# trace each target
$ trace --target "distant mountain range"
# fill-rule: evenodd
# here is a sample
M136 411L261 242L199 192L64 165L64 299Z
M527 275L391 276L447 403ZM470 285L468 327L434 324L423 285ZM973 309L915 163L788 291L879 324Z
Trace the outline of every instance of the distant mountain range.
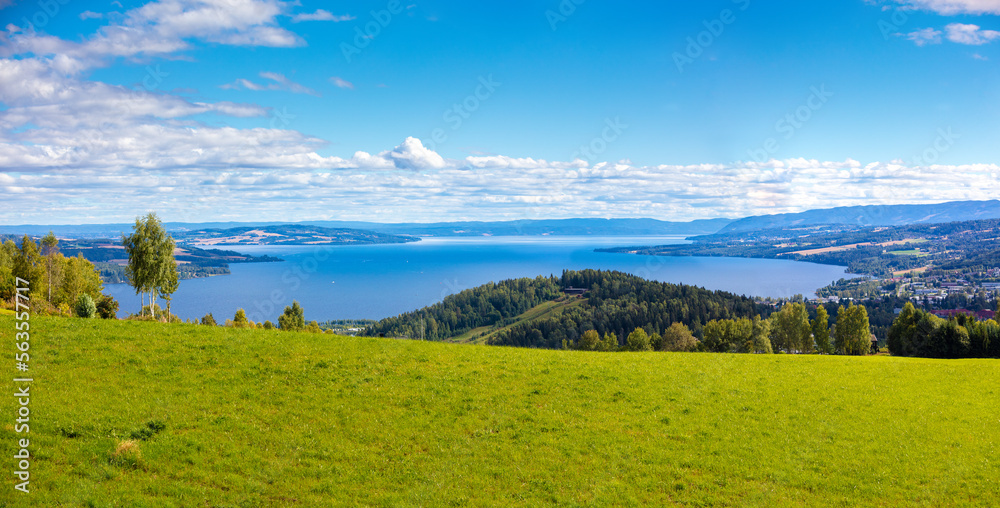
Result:
M936 204L914 205L887 205L840 207L795 213L753 216L733 221L719 230L718 234L734 233L770 229L784 229L802 226L830 225L883 226L899 226L912 224L956 222L974 220L1000 218L1000 201L995 200L987 201L959 201Z
M529 236L552 235L635 236L702 235L714 233L729 223L732 219L712 219L687 222L671 222L652 219L599 219L579 218L571 219L502 221L490 222L387 223L352 221L306 221L294 223L280 222L222 222L188 223L166 222L163 226L176 237L185 237L196 231L217 230L251 230L278 226L289 227L305 227L312 226L354 231L359 234L450 237L455 236ZM100 225L36 225L0 226L0 234L27 234L40 237L52 230L57 236L84 238L118 238L122 233L131 231L133 224L104 224Z
M886 205L841 207L784 214L754 216L741 219L709 219L686 222L672 222L646 218L634 219L611 219L585 218L480 222L400 223L385 223L350 221L256 222L164 223L166 229L181 236L193 231L211 229L258 228L274 226L315 226L355 231L362 236L376 234L388 235L450 237L455 236L528 236L551 235L636 236L702 235L736 233L749 231L824 225L890 226L926 223L937 223L1000 218L1000 200L962 201L921 205ZM124 232L130 232L133 224L98 224L94 225L30 225L0 226L0 234L26 234L40 237L52 229L58 236L81 238L117 238Z
M420 240L412 236L403 236L349 228L329 228L311 225L293 224L294 225L250 226L222 229L206 228L172 232L172 236L179 242L201 247L220 245L317 245L324 244L337 245L352 244L356 245L367 244L400 243Z

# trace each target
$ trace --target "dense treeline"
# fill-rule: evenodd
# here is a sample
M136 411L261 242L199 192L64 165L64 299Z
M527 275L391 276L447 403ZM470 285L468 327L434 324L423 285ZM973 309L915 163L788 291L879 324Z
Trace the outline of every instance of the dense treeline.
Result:
M539 276L533 279L523 278L491 283L448 296L441 302L421 310L382 320L366 329L363 335L378 336L423 338L429 340L443 340L458 336L477 327L501 325L543 302L552 301L562 296L560 278Z
M177 266L178 278L182 280L212 276L217 275L227 275L231 273L229 267L225 265L219 266L203 266L191 264L180 264ZM100 274L101 280L107 284L129 283L125 266L114 263L103 262L94 263Z
M907 303L889 330L888 347L892 355L943 358L988 357L1000 357L1000 325L994 319L979 321L971 316L960 314L946 320L914 307L911 303Z
M726 319L766 314L769 309L749 298L720 291L712 291L691 286L649 281L636 276L614 271L584 270L580 271L565 271L560 281L562 287L589 288L585 304L566 308L561 314L519 324L498 333L489 340L490 344L525 347L560 348L564 341L575 342L588 330L595 330L602 336L611 335L624 340L637 328L643 329L647 335L661 334L675 323L683 323L697 336L701 336L703 324L714 319Z

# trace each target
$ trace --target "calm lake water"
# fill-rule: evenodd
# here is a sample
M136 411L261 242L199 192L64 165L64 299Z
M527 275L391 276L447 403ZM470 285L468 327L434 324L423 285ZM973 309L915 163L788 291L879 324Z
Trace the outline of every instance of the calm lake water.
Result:
M682 237L478 237L425 239L417 243L361 246L259 246L235 247L239 252L280 256L284 263L231 264L231 275L181 281L172 303L172 312L184 319L199 318L210 311L220 323L243 307L252 321L276 320L285 306L297 299L304 308L307 320L348 319L381 319L435 303L448 295L492 281L529 276L560 274L563 269L615 269L659 281L689 284L747 295L786 297L801 293L811 297L816 289L846 275L843 267L779 260L728 258L644 256L593 252L598 247L683 243ZM121 303L120 317L139 310L139 299L129 285L108 285L105 289Z

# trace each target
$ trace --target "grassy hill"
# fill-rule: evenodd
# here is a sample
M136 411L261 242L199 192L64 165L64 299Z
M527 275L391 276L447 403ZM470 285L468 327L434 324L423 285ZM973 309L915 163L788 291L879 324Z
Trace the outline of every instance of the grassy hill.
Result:
M0 506L386 506L629 505L894 506L984 506L1000 504L1000 395L997 360L937 360L873 357L641 353L615 354L520 349L161 324L33 317L32 322L31 495L15 492L11 474L0 492ZM0 398L0 449L9 470L13 466L15 398ZM7 380L14 378L11 316L0 315Z

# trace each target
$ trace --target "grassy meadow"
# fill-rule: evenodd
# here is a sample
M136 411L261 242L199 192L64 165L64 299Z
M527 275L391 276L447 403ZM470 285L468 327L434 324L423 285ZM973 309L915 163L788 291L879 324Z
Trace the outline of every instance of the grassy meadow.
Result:
M16 439L29 437L32 455L30 494L15 492L11 473L0 491L0 506L252 507L257 506L540 506L672 505L721 506L1000 506L1000 362L993 360L935 360L885 357L563 352L151 323L33 317L31 324L31 433L14 433L16 398L0 397L0 448L6 472L13 470ZM8 391L14 377L13 317L0 315Z

